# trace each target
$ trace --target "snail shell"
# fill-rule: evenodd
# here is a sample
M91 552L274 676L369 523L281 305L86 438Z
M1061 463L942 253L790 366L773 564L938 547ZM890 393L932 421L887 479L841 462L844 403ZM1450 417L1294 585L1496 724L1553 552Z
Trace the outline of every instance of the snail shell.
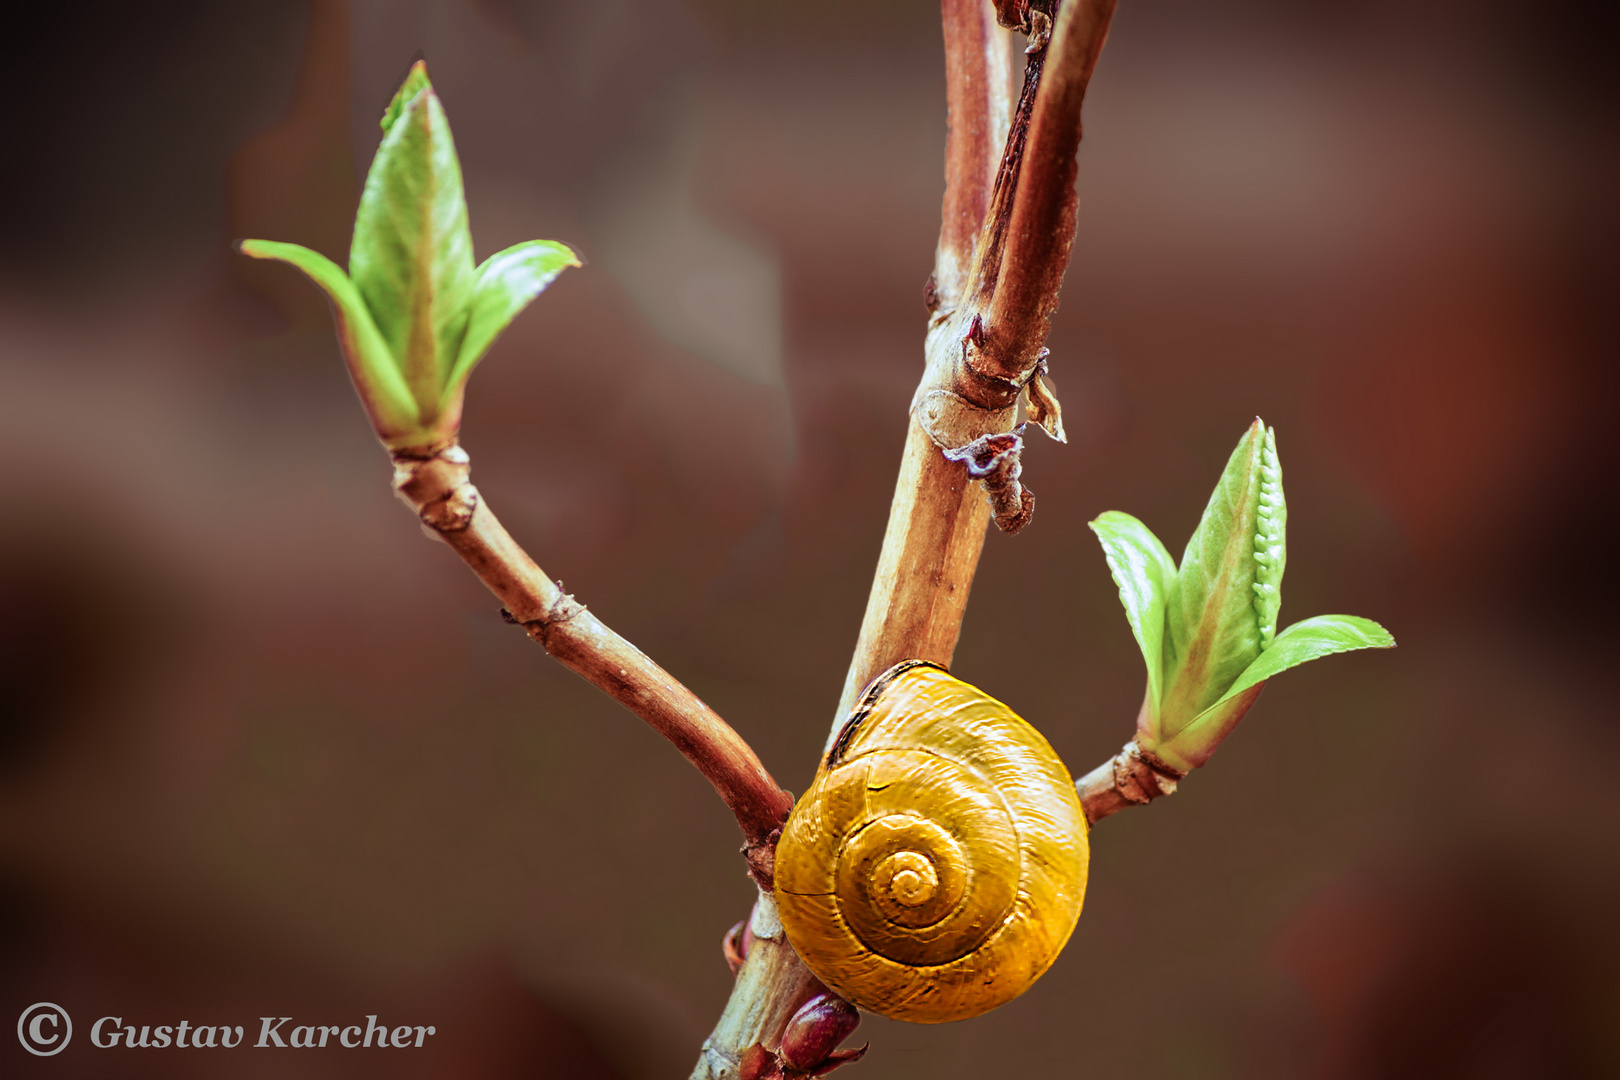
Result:
M981 1014L1021 994L1048 968L1070 936L1081 911L1088 866L1087 826L1072 779L1045 739L1004 704L934 665L909 660L885 672L866 690L806 794L796 803L776 850L775 890L782 923L793 946L817 977L849 1000L883 1016L917 1022L946 1022Z

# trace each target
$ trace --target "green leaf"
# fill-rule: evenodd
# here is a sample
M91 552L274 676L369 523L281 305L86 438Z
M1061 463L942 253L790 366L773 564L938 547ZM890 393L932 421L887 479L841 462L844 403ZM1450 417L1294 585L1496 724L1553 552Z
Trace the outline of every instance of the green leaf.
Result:
M381 128L385 136L414 97L423 90L431 87L424 60L417 59L412 65L405 79L384 111L380 121Z
M1160 697L1163 643L1170 586L1175 576L1175 566L1164 546L1142 522L1130 515L1109 510L1090 523L1090 527L1099 538L1123 605L1147 667L1149 712L1156 722Z
M1365 618L1343 615L1325 615L1306 619L1289 627L1276 637L1271 646L1241 674L1222 697L1229 698L1283 671L1323 656L1366 648L1391 648L1396 644L1392 635L1378 623Z
M1168 607L1165 686L1162 707L1169 735L1212 703L1261 652L1262 640L1256 604L1255 536L1261 493L1261 465L1266 429L1257 418L1229 459L1201 519L1185 550Z
M472 370L515 317L567 267L582 265L571 249L559 242L535 240L516 245L492 256L478 267L466 331L441 402L441 412L454 410Z
M417 406L354 283L335 263L320 253L296 244L259 240L243 240L238 247L242 253L254 258L281 261L298 268L325 291L333 306L339 340L354 383L380 437L386 441L415 431L420 423Z
M405 101L390 124L368 174L357 216L350 260L350 274L404 375L426 424L434 420L466 328L475 275L461 174L447 119L425 73L413 68L401 95L419 78L423 86Z
M1199 715L1159 753L1177 767L1190 768L1201 766L1242 718L1266 681L1285 670L1323 656L1365 648L1394 648L1394 638L1382 626L1370 620L1353 616L1327 615L1304 620L1287 628L1238 678L1218 701Z

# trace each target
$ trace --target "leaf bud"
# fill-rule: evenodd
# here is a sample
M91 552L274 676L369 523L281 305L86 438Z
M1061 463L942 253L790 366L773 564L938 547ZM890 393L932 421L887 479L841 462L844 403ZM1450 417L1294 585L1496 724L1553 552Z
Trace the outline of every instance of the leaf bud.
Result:
M839 1044L855 1030L860 1020L858 1011L850 1003L830 992L822 992L809 999L797 1010L784 1031L780 1052L783 1063L796 1070L811 1070L830 1057Z
M334 310L340 344L353 381L378 437L393 451L433 452L454 442L458 436L465 385L472 370L515 316L566 267L581 265L569 247L552 241L530 241L502 251L475 267L460 167L446 116L421 61L417 61L382 116L383 137L367 177L356 218L347 272L320 253L294 244L261 240L242 240L238 250L250 257L283 261L300 269L326 292Z
M1377 623L1351 616L1319 616L1277 631L1286 554L1286 509L1275 432L1257 418L1232 454L1177 567L1160 541L1137 519L1114 510L1090 523L1102 544L1147 667L1147 688L1137 725L1136 744L1141 751L1181 774L1203 765L1248 711L1268 677L1322 655L1361 648L1394 646L1394 639Z

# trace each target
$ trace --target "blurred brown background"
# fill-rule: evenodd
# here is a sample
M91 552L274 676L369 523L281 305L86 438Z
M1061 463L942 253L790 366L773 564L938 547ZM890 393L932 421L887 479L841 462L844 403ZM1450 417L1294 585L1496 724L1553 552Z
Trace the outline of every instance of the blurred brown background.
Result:
M382 104L423 49L459 139L479 255L534 236L567 240L587 257L519 319L472 381L465 431L479 487L544 567L726 715L787 787L803 791L831 717L872 573L916 376L942 181L943 81L937 9L929 0L241 0L151 4L64 3L8 12L0 202L0 443L8 480L0 562L0 1073L44 1077L683 1077L729 990L718 941L751 898L728 813L670 746L507 627L464 566L412 527L344 378L321 297L288 268L245 264L226 245L241 235L300 241L340 259ZM1124 0L1088 103L1079 240L1050 346L1072 443L1034 442L1024 472L1041 503L1018 538L990 536L955 670L1017 706L1082 773L1125 741L1141 691L1141 665L1087 520L1110 507L1137 513L1179 553L1224 458L1254 413L1279 427L1293 514L1285 621L1342 610L1384 621L1402 648L1332 659L1280 678L1213 762L1169 800L1098 827L1086 914L1060 963L1024 998L982 1019L938 1028L867 1019L865 1077L1620 1077L1620 740L1614 696L1617 175L1613 5ZM273 1013L303 1024L434 1023L422 1052L94 1050L90 1024L242 1023ZM9 1019L37 1000L69 1009L75 1043L51 1060L24 1055Z

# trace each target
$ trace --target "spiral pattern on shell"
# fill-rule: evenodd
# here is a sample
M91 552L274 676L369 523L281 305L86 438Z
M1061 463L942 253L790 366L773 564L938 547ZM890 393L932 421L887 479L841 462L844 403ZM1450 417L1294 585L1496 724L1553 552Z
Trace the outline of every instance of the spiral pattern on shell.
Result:
M783 924L795 949L819 978L857 1005L889 1017L918 1022L944 1022L978 1015L1019 995L1049 967L1069 937L1081 911L1088 864L1087 826L1072 779L1045 739L1004 704L933 665L911 660L888 670L866 691L807 793L797 803L777 847L775 891Z

